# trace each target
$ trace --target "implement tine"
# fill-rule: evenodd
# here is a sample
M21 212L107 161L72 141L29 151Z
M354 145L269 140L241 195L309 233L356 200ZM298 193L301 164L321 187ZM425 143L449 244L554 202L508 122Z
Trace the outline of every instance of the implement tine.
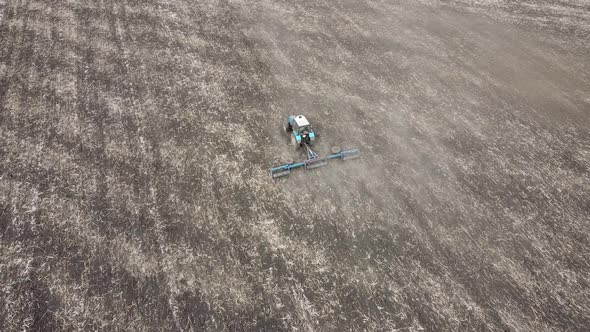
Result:
M276 170L270 169L269 172L269 174L273 179L289 175L291 172L291 170L290 169Z
M360 151L357 149L351 149L353 150L349 150L343 151L341 153L341 159L344 160L356 159L356 158L360 157Z
M288 175L291 173L291 170L296 168L303 167L305 166L305 162L294 162L296 163L291 163L282 165L269 169L269 174L272 178L276 178Z
M315 157L317 158L307 160L305 163L305 168L308 169L312 169L321 167L327 165L327 158L325 157Z

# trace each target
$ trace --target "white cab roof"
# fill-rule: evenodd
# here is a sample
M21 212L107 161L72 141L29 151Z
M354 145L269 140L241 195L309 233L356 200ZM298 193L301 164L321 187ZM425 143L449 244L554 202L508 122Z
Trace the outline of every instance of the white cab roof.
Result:
M309 124L308 120L303 115L299 115L295 117L295 121L298 127L302 127L310 125Z

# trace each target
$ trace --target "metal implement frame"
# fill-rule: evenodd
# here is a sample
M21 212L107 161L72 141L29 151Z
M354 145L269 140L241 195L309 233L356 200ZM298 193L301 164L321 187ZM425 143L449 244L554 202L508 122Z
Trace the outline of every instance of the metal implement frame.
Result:
M304 167L306 169L313 169L327 165L328 161L334 159L348 160L360 157L360 150L358 149L345 150L337 153L333 153L325 157L321 157L311 149L311 148L308 144L304 144L307 155L307 160L282 165L268 169L269 175L273 178L283 177L290 174L293 169Z

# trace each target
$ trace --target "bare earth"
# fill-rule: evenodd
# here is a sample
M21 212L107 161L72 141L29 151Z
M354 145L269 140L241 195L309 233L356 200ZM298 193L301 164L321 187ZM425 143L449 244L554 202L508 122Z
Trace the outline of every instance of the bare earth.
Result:
M587 331L590 323L590 5L587 0L511 1L262 0L258 1L122 0L0 0L0 330L148 330L451 331ZM281 160L302 158L279 129L288 114L305 114L323 136L317 148L324 153L333 145L362 149L362 159L301 173L272 182L265 170Z

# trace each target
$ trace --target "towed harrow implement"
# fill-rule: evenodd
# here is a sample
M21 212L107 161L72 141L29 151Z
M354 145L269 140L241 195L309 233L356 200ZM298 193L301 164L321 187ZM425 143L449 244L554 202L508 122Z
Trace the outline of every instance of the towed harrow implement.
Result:
M293 169L302 168L307 170L321 167L327 165L329 160L337 159L344 160L355 159L360 157L360 149L341 150L339 147L334 147L329 155L322 157L312 150L311 145L315 140L317 135L307 120L303 115L298 116L289 116L286 124L284 127L285 132L290 134L292 144L297 148L301 147L305 149L307 157L305 161L292 162L286 163L282 165L270 168L268 172L273 179L289 175Z

